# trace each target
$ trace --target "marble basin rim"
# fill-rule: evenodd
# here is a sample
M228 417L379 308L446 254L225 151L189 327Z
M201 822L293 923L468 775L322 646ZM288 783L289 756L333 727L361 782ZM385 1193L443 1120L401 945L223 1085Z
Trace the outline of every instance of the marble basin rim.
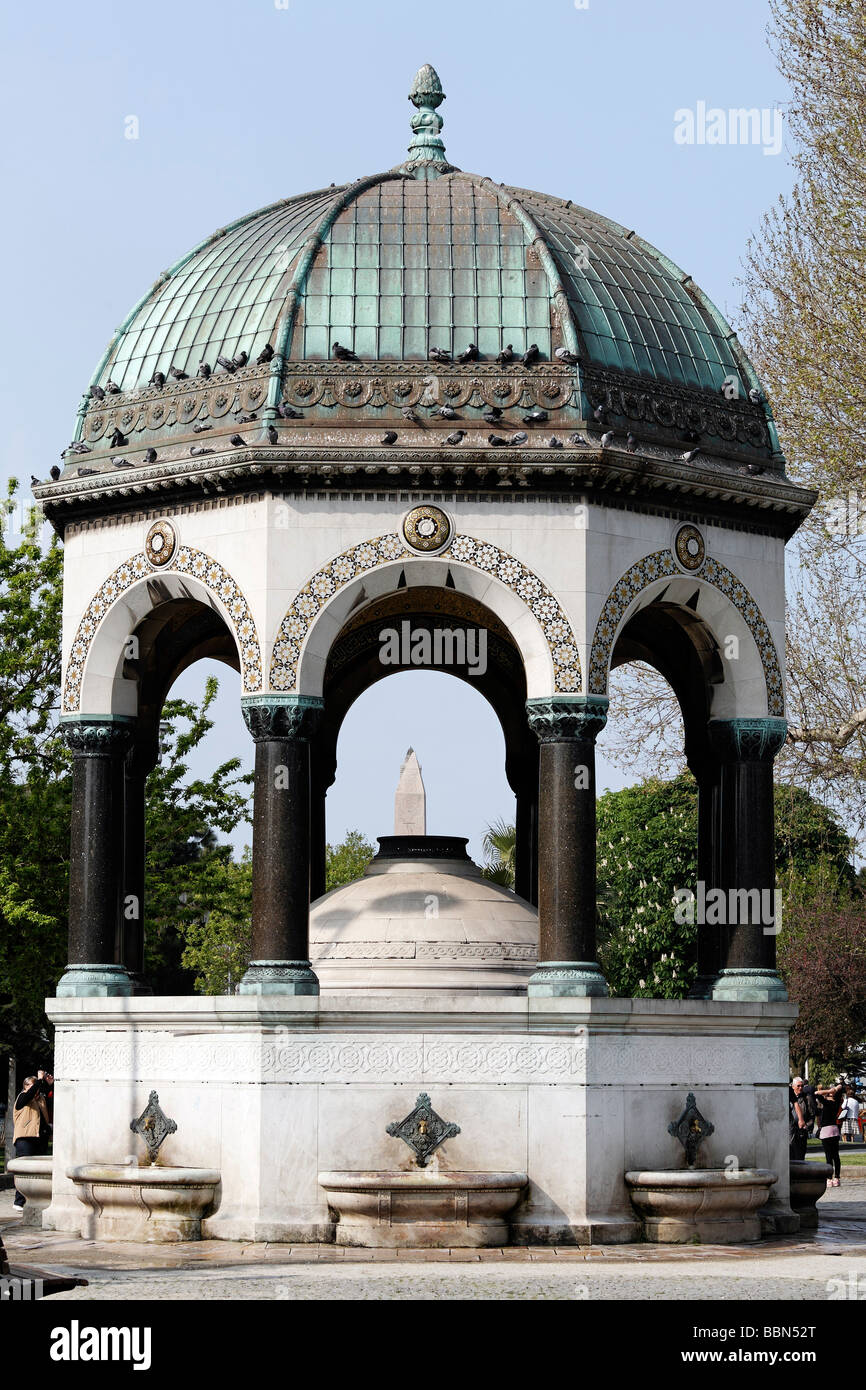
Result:
M630 1170L624 1174L632 1204L642 1220L644 1240L657 1243L752 1243L762 1238L760 1212L779 1176L774 1172L759 1168L721 1169Z
M413 1248L488 1247L509 1243L508 1214L517 1206L529 1182L526 1173L504 1172L479 1172L418 1168L407 1170L320 1172L318 1180L336 1217L335 1242L340 1245Z
M201 1220L215 1211L218 1205L221 1175L219 1170L156 1164L145 1166L129 1163L92 1163L67 1168L66 1175L75 1184L77 1196L87 1210L81 1232L84 1237L161 1243L201 1239Z
M49 1155L40 1155L16 1158L10 1161L8 1171L15 1177L15 1187L25 1199L21 1221L21 1225L42 1227L42 1213L50 1204L52 1196L53 1176L53 1157Z

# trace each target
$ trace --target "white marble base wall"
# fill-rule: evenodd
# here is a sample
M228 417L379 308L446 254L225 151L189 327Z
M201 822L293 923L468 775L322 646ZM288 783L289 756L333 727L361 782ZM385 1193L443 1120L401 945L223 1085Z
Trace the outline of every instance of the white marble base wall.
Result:
M411 1111L419 1092L427 1091L442 1118L459 1124L462 1132L437 1151L440 1168L467 1171L525 1171L530 1177L529 1195L512 1220L512 1240L530 1243L636 1240L640 1231L622 1178L626 1169L682 1167L682 1147L666 1133L691 1090L716 1131L703 1146L703 1166L766 1167L778 1173L765 1229L790 1229L786 1100L791 1005L691 1001L429 997L404 1000L264 997L69 999L47 1001L56 1029L54 1187L45 1227L78 1232L84 1212L65 1169L85 1163L122 1161L142 1147L128 1128L154 1088L179 1129L164 1144L166 1163L221 1170L222 1202L202 1234L226 1239L311 1241L331 1239L334 1230L318 1179L319 1171L405 1169L413 1164L409 1147L387 1135L386 1125Z

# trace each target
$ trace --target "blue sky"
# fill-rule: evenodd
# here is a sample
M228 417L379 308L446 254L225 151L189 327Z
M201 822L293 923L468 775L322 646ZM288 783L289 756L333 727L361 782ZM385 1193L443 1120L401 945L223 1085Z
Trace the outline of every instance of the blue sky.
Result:
M0 391L3 477L44 477L70 438L80 394L115 327L163 269L218 226L281 197L391 167L402 159L409 136L408 85L422 62L434 63L446 92L443 138L452 163L496 179L570 198L634 228L692 275L737 328L737 277L748 237L791 178L787 159L744 144L677 144L674 113L682 109L784 106L787 94L763 35L769 12L762 0L727 0L723 7L686 0L591 0L581 9L571 0L439 2L434 6L318 0L173 0L133 6L94 0L75 6L44 2L7 8L4 22L3 169L6 214L0 229L5 277ZM417 672L383 680L353 707L340 738L338 779L328 798L330 838L357 827L372 837L391 830L393 788L406 746L416 746L427 786L430 830L468 835L476 855L485 824L514 810L504 778L502 733L481 696L449 677ZM237 711L238 678L221 667L217 723L202 764L237 752L249 760L252 748ZM201 662L179 681L176 693L197 697L209 667ZM601 759L602 785L622 785ZM125 139L130 115L138 119L138 140Z

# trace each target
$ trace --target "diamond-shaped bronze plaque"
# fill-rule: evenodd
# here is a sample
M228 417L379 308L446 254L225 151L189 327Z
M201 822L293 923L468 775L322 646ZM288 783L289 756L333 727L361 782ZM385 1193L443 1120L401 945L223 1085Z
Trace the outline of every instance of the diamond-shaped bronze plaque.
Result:
M167 1137L178 1129L176 1122L165 1115L159 1104L159 1097L157 1091L151 1091L148 1103L141 1115L130 1122L130 1129L144 1141L147 1151L147 1163L152 1163L156 1160L160 1147Z
M460 1133L460 1127L444 1120L433 1110L429 1095L422 1093L417 1097L415 1109L401 1121L389 1124L385 1131L393 1137L402 1139L415 1153L418 1166L426 1166L435 1150L447 1139Z
M678 1120L670 1123L667 1131L682 1143L685 1150L687 1165L692 1168L696 1162L698 1149L701 1143L714 1132L714 1125L703 1117L698 1109L695 1094L690 1092L687 1096L685 1108Z

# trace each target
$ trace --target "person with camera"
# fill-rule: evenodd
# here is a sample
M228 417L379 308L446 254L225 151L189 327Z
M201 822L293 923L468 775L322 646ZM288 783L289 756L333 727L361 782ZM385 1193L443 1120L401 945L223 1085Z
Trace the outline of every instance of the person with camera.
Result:
M52 1131L50 1103L53 1098L53 1075L40 1069L36 1075L26 1077L22 1089L16 1098L13 1111L13 1137L16 1158L42 1155L47 1153L49 1139ZM13 1208L18 1214L25 1205L25 1198L16 1190Z

